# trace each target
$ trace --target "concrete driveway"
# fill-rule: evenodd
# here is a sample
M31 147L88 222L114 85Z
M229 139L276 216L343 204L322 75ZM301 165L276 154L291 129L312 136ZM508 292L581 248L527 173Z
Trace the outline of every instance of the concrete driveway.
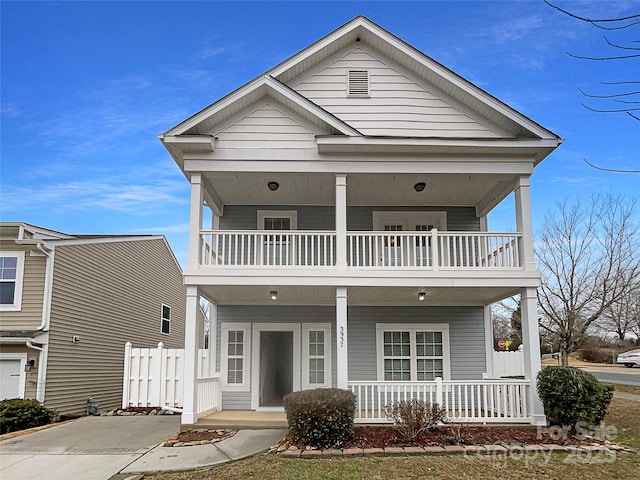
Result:
M76 421L9 439L0 442L0 479L5 480L31 480L35 479L60 480L78 479L87 480L106 480L126 467L178 431L180 427L180 416L135 416L85 417Z

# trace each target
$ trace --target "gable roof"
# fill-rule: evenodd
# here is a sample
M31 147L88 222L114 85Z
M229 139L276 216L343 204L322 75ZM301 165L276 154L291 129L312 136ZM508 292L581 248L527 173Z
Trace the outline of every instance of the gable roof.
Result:
M181 141L175 137L183 135L201 135L210 130L212 126L227 118L263 96L272 96L305 117L326 129L328 134L353 137L364 137L359 131L320 107L291 88L287 84L351 44L361 42L380 52L440 91L492 122L504 131L509 133L508 137L553 140L560 144L560 139L557 135L509 106L392 34L364 16L358 16L248 83L202 110L158 137L171 149L169 143Z

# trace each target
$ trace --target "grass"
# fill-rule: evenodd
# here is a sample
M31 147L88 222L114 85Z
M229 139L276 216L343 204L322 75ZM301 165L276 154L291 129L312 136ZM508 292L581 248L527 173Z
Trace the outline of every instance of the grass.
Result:
M615 391L629 393L640 395L640 386L629 385L615 384L611 384L615 387Z
M471 455L396 457L361 457L306 460L285 458L272 454L263 454L245 460L192 471L145 475L145 480L246 480L261 480L267 478L309 480L382 480L427 479L453 480L461 479L488 480L511 479L515 477L537 480L548 480L552 478L578 478L586 480L600 480L635 479L640 478L640 454L617 452L614 457L597 454L585 454L581 456L562 454L533 454L509 457L499 456ZM606 427L616 427L617 435L613 440L640 451L640 402L614 398L610 406L605 422ZM629 393L639 393L640 387L630 387L636 389Z

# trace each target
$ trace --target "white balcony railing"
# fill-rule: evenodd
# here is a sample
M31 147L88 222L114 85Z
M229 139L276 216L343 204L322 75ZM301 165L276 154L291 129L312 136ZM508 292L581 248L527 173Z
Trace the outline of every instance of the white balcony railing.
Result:
M427 232L348 232L346 236L346 257L348 267L362 268L455 269L509 269L520 268L519 243L522 236L518 233L447 232L431 231ZM275 267L333 267L336 263L336 232L304 231L230 231L209 230L201 232L200 266Z
M447 411L449 420L454 421L474 423L479 422L497 423L528 422L527 391L530 382L523 380L445 381L437 377L433 382L412 382L356 381L348 383L348 387L356 396L356 423L387 423L391 421L385 417L385 407L396 401L407 401L415 398L432 404L437 403Z

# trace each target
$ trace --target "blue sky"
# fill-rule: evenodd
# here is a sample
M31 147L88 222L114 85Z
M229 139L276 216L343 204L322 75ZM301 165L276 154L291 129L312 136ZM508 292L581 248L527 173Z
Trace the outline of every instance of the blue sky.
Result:
M608 109L613 103L583 97L577 87L594 94L613 93L613 88L598 82L639 80L640 61L592 62L570 58L565 52L597 56L621 53L605 45L603 31L572 19L537 1L419 2L1 2L1 173L0 221L21 221L69 233L165 233L180 262L186 262L189 185L156 136L360 14L365 16L564 138L566 143L542 163L532 178L534 229L540 229L545 214L567 195L586 200L593 193L608 192L637 196L639 175L606 173L587 166L582 159L610 168L640 169L640 122L622 114L593 113L580 106L581 102ZM640 13L640 2L557 2L561 6L585 16L600 17ZM507 200L489 217L491 230L514 230L513 206ZM638 37L628 30L608 33L611 42L626 43Z

